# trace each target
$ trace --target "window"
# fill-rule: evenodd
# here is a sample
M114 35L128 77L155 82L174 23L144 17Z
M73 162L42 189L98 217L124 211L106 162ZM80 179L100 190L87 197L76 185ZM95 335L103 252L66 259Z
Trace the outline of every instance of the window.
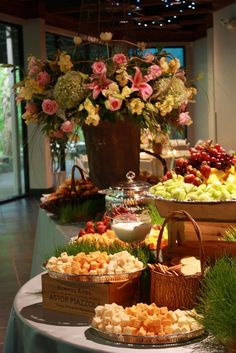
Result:
M0 67L0 201L2 201L23 195L25 194L27 181L25 170L26 160L26 153L24 139L25 131L21 117L21 107L15 105L15 98L12 92L13 85L20 80L20 71L19 67L22 67L21 54L20 48L22 47L21 42L21 27L10 25L0 22L0 64L3 64ZM9 64L14 66L14 70L10 67L5 64Z

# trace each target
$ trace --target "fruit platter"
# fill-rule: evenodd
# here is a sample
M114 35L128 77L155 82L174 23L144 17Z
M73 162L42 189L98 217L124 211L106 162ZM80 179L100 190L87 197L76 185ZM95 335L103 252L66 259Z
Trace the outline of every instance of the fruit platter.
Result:
M197 220L218 221L218 220L227 221L235 221L236 217L236 161L233 155L228 154L223 147L218 144L213 144L212 141L207 141L190 149L190 154L189 158L180 158L176 160L175 169L167 172L162 181L150 188L150 193L154 199L159 212L162 217L167 217L169 213L179 210L184 210L188 212Z

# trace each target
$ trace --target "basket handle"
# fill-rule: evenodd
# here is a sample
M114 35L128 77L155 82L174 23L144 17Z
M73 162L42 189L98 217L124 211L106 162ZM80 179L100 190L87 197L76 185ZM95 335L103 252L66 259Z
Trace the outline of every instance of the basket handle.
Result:
M82 168L77 165L73 165L71 172L71 191L72 191L76 192L75 179L75 170L78 169L80 173L82 180L84 181L86 180L84 176L84 172L83 172Z
M175 211L169 214L165 219L162 225L158 238L156 250L156 258L158 259L161 246L161 242L165 226L169 220L173 218L173 217L180 216L188 219L192 224L199 242L199 251L201 266L201 270L202 274L206 265L206 260L205 253L202 240L201 231L199 226L193 218L187 211L183 210L178 210L180 211Z

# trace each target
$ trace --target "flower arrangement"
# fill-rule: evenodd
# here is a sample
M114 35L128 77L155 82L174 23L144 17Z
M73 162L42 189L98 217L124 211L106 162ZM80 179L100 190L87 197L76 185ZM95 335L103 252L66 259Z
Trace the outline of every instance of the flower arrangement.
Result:
M24 116L26 124L37 123L41 126L43 132L52 138L58 140L62 139L68 140L78 127L84 124L96 126L103 120L132 119L143 128L148 128L152 131L160 130L164 132L168 132L168 126L173 125L180 128L184 125L188 125L192 123L188 110L188 103L192 102L197 90L187 84L185 73L180 67L179 60L162 51L155 55L150 53L142 55L145 43L141 43L139 51L140 55L130 57L122 52L116 53L106 59L93 62L87 62L73 61L71 56L65 52L58 52L54 60L47 60L43 62L31 55L28 59L28 65L26 77L16 86L17 102L26 102ZM100 37L109 50L108 42L113 42L111 33L102 33ZM81 45L81 37L74 37L75 46Z

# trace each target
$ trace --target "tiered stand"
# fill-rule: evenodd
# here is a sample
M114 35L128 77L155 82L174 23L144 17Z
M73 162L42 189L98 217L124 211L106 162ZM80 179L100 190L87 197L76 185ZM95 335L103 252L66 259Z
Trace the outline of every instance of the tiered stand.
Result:
M187 211L197 222L201 230L203 243L206 256L209 260L213 261L217 258L225 254L236 256L236 242L232 242L224 241L222 235L226 229L232 226L236 226L236 201L208 202L190 202L156 199L155 204L161 216L165 218L174 211L183 210ZM196 240L192 226L188 220L182 217L172 217L168 223L168 248L163 249L163 253L167 256L177 252L180 256L185 255L197 256L199 252L199 247Z

